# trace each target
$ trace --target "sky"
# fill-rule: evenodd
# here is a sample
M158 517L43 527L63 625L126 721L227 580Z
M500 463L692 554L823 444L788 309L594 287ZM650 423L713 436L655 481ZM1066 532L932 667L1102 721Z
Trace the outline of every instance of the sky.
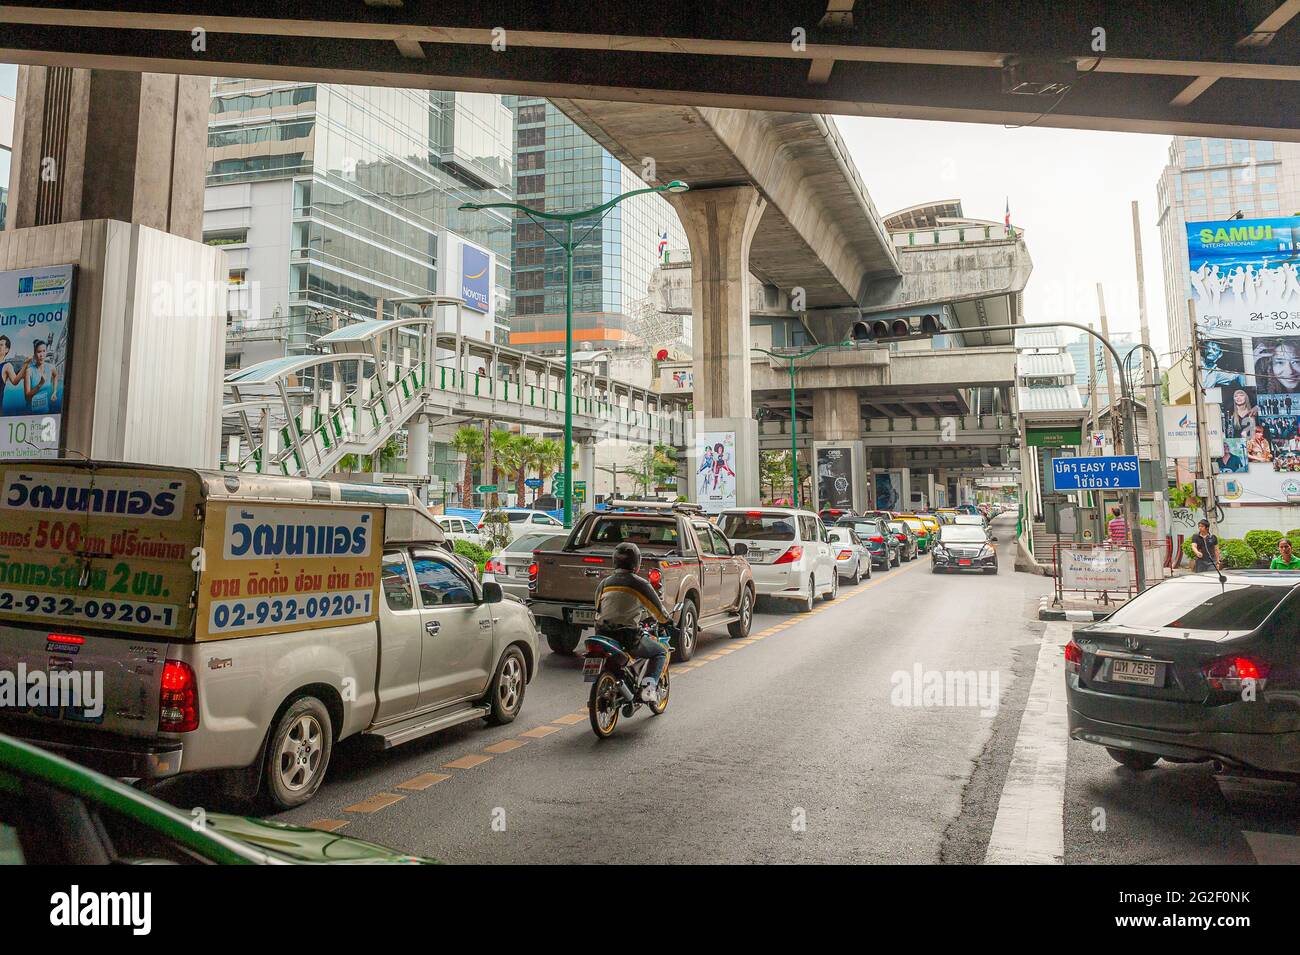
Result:
M1037 128L1010 129L993 125L850 117L836 117L836 123L881 216L922 202L960 198L966 216L1002 222L1008 201L1013 225L1021 229L1034 267L1025 290L1025 321L1059 320L1098 324L1096 282L1103 284L1110 331L1139 333L1137 284L1130 203L1139 201L1148 319L1154 349L1163 356L1168 349L1161 249L1157 224L1156 183L1166 162L1170 136ZM1077 334L1066 329L1067 342Z

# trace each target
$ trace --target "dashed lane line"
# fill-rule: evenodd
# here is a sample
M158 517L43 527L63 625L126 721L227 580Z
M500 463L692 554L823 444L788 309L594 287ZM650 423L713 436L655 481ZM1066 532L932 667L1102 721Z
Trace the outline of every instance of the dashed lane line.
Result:
M450 774L426 772L404 782L397 784L395 788L410 791L422 791L438 783L451 778Z

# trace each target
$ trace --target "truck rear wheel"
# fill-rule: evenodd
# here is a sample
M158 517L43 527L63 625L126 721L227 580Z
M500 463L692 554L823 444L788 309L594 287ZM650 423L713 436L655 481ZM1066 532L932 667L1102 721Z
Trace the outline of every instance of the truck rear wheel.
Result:
M679 621L679 631L672 657L673 662L683 663L689 661L693 656L698 636L698 622L696 606L689 598L684 604Z
M332 724L328 710L317 697L305 696L293 701L282 713L272 732L266 753L265 780L265 795L276 809L288 809L304 804L314 797L324 779L332 751Z
M539 626L546 637L548 645L553 653L566 656L573 655L581 636L581 628L550 618L544 618L539 621Z
M744 638L749 636L752 624L754 604L754 591L747 586L742 595L739 610L739 619L727 626L731 638Z

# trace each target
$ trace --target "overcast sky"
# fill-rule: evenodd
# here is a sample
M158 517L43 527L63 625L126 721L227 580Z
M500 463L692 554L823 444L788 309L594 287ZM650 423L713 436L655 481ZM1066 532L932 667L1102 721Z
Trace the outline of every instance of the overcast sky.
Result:
M1098 321L1095 283L1103 282L1111 333L1140 330L1130 204L1135 198L1140 204L1148 316L1154 348L1163 356L1168 347L1161 254L1157 224L1156 183L1167 158L1170 136L1033 128L1012 129L991 125L841 117L835 119L879 212L884 215L921 202L960 198L966 216L1001 221L1009 200L1012 224L1023 229L1033 268L1025 293L1025 321L1067 320L1085 324Z

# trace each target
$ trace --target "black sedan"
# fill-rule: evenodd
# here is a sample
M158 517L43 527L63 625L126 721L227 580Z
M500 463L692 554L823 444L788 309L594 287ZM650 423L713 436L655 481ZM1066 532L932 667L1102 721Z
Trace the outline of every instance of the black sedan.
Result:
M989 535L983 527L977 525L945 524L939 530L939 535L931 550L933 573L956 571L980 571L994 574L998 572L997 538Z
M863 543L867 545L871 553L872 565L886 570L901 564L901 547L895 534L889 530L885 521L877 518L859 517L848 517L840 519L836 526L851 528Z
M1165 581L1137 597L1104 620L1077 630L1064 652L1070 737L1103 746L1116 761L1134 770L1150 769L1161 757L1174 762L1209 762L1241 774L1280 774L1300 778L1300 602L1300 574L1292 572L1246 571L1190 575Z

